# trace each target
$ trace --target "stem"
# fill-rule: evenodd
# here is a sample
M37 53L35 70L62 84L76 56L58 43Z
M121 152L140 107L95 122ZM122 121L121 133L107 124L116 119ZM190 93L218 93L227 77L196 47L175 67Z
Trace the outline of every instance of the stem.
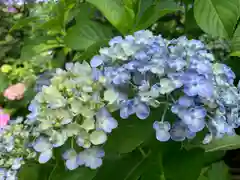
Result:
M160 180L166 180L163 168L162 159L162 153L160 156L160 169L161 171Z
M145 158L147 156L143 149L140 147L139 146L139 150L143 157Z
M175 102L176 104L176 101L172 95L170 93L169 95L170 97L174 104Z
M165 118L166 113L168 109L168 104L166 104L163 114L161 120L161 122L163 122Z
M72 136L71 141L71 148L73 149L74 148L74 144L73 140L74 140Z
M56 161L56 163L48 178L48 180L51 180L53 174L57 167L58 163Z

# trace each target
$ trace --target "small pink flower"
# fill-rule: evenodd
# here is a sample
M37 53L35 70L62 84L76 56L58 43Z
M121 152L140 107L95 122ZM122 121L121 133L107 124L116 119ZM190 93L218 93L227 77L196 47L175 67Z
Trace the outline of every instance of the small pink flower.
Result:
M22 83L17 83L17 84L9 86L4 92L4 97L5 97L10 100L19 100L23 98L24 93L25 89L25 85Z
M9 119L10 121L10 116L11 115L7 114L0 113L0 128L1 128L5 127L8 123Z

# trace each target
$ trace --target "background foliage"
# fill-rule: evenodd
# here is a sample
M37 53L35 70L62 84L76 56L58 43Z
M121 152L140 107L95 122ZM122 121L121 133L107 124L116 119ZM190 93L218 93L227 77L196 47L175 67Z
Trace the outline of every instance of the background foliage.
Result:
M0 101L6 110L12 113L12 116L27 115L26 107L34 94L35 82L39 74L58 67L62 67L66 62L88 60L97 53L100 47L104 47L112 37L119 35L126 35L142 29L150 29L156 34L161 34L166 38L171 39L183 35L192 38L204 40L209 46L209 50L213 51L219 61L223 61L233 69L239 80L240 74L239 67L240 45L240 27L239 22L240 12L240 0L234 0L155 0L88 0L84 1L72 0L60 0L56 2L52 2L37 4L28 4L16 8L16 12L9 12L5 7L1 7L0 16L0 61L1 65L0 88L1 92L11 84L21 81L27 82L28 90L23 100L10 102L1 97ZM199 140L189 141L182 143L171 142L161 143L155 140L152 122L161 116L161 108L158 108L147 121L140 121L136 119L121 121L118 129L113 132L104 146L107 155L101 168L97 170L92 170L85 168L79 168L71 172L66 170L59 153L66 147L62 147L56 152L55 159L44 165L32 163L25 164L19 174L19 180L81 180L106 180L110 179L123 180L204 180L230 180L228 168L223 159L226 150L238 149L240 145L240 136L226 137L214 141L207 145L201 145L201 134ZM166 116L171 119L171 115Z

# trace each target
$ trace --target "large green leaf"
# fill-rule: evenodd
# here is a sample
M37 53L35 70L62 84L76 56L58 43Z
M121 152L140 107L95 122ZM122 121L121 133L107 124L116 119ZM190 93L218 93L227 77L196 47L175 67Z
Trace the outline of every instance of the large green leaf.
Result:
M26 39L25 44L21 51L21 59L25 59L28 60L33 58L31 57L38 55L42 52L45 52L52 49L60 47L63 47L63 44L62 44L53 37L47 36L37 36L37 37Z
M125 34L129 32L133 25L135 16L134 11L123 4L122 0L85 0L88 2L92 4L100 10L103 14L110 22L113 26L114 26L123 34Z
M151 112L149 116L146 120L142 120L138 119L135 115L130 116L129 118L125 120L120 118L119 115L119 111L112 115L117 117L115 118L119 120L118 122L119 122L118 128L114 129L112 133L109 135L108 140L105 145L104 147L106 152L110 152L127 153L132 151L142 144L150 144L149 139L152 143L152 139L155 141L150 145L155 144L160 145L162 149L161 143L159 141L156 143L155 131L153 128L153 122L157 120L161 119L162 114L164 109L161 105L160 107L155 109L151 109ZM166 113L166 117L169 121L173 119L172 114L170 114Z
M35 23L38 19L39 21L39 17L27 17L22 19L21 19L16 22L12 27L10 30L10 32L16 30L18 30L25 27Z
M90 168L81 167L75 170L70 171L60 168L59 168L55 170L53 175L52 175L50 180L92 180L96 173L96 171L95 170L91 170Z
M95 43L86 49L83 53L78 54L77 53L74 57L73 61L80 61L80 62L84 60L89 60L95 55L99 53L99 49L108 45L109 39L107 39L105 40L99 41Z
M223 158L226 153L226 151L214 151L210 152L205 152L204 155L204 166L208 166L213 163L220 161L222 158L223 160Z
M188 10L186 14L185 27L185 32L191 35L193 35L197 37L202 34L202 30L200 28L197 24L196 19L195 21L194 15L193 8L192 8Z
M208 178L202 175L196 180L210 180Z
M169 13L176 12L174 11L179 10L179 6L177 4L174 0L166 0L156 1L152 0L148 1L144 0L140 0L139 3L139 8L136 21L135 30L134 28L135 32L137 30L145 29L149 27L155 23L158 19Z
M178 179L185 180L194 180L198 178L202 169L204 161L204 151L201 149L193 149L189 151L184 150L178 151L173 152L175 153L170 153L166 155L163 156L163 162L164 174L167 179L174 180L180 180Z
M227 165L222 161L219 162L215 163L214 163L210 166L206 168L205 169L201 175L198 179L199 180L229 180L231 179L230 176Z
M211 180L230 180L230 176L228 172L228 168L226 164L222 161L217 163L212 164L208 171L207 176L208 174L208 179Z
M120 159L109 160L105 160L103 163L102 167L98 170L97 174L93 180L137 180L146 169L151 161L148 160L152 159L155 159L149 157L154 156L154 155L149 153L144 157L137 151L135 151L119 158ZM157 158L156 155L155 160Z
M231 44L232 53L230 54L233 56L240 56L240 25L238 25L237 28L234 33Z
M199 145L203 148L208 152L222 150L229 150L236 149L240 148L240 136L236 135L234 136L224 136L223 138L217 139L212 140L209 144L203 145Z
M194 9L194 15L198 24L202 30L214 36L218 36L227 38L232 37L234 30L235 27L240 14L240 1L238 0L195 0Z
M112 35L112 33L111 28L109 28L99 23L92 21L88 20L90 21L84 21L84 23L78 24L77 24L69 29L64 39L65 43L71 48L75 50L85 50L96 43L103 41L110 38Z
M87 19L87 21L94 17L95 14L96 16L96 8L91 5L92 4L86 3L81 3L78 9L78 12L75 18L76 19L76 23L79 24L84 23Z
M119 127L113 131L113 132L109 137L107 142L104 147L106 152L110 152L127 153L132 151L137 147L142 144L145 140L149 139L154 132L153 128L152 127L152 122L150 119L144 120L140 120L134 117L130 117L130 118L126 120L122 120L122 118L119 122Z
M164 174L162 164L162 155L161 153L157 153L149 157L149 162L145 170L142 174L141 176L141 180L162 180L162 179L164 180Z
M137 5L139 0L123 0L124 5L128 8L133 10L135 12L137 9Z
M26 164L22 166L18 174L19 180L38 180L40 179L40 175L41 167L39 164Z

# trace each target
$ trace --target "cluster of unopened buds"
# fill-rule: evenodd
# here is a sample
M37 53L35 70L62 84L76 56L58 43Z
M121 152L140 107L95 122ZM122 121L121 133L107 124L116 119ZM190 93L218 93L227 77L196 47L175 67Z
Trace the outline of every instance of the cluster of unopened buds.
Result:
M200 40L204 43L207 49L214 54L216 60L222 62L229 59L229 55L231 50L230 49L230 43L225 39L217 37L213 37L213 36L206 34L204 34L200 36L199 39Z
M52 158L54 149L70 143L69 148L62 154L66 167L70 170L83 166L95 169L102 165L102 159L105 154L101 146L107 141L108 136L118 125L118 121L111 116L112 111L119 111L121 119L130 119L130 116L135 115L142 120L149 119L151 108L160 108L164 110L152 125L156 132L156 138L160 141L167 141L171 139L175 141L181 141L194 138L199 131L208 130L202 143L208 143L215 138L220 138L224 135L235 135L234 129L240 125L239 110L239 88L234 86L235 75L228 66L215 62L213 56L200 40L188 40L185 36L168 41L160 36L155 36L148 30L144 30L125 37L115 37L109 43L109 47L100 49L100 54L93 57L89 63L67 63L64 70L59 68L53 73L42 75L48 77L53 77L50 81L42 79L36 82L43 88L36 87L39 91L29 106L30 113L23 123L25 127L31 127L28 135L34 140L27 146L37 153L36 157L40 163L46 163ZM177 119L168 119L165 115L167 111L172 112Z

